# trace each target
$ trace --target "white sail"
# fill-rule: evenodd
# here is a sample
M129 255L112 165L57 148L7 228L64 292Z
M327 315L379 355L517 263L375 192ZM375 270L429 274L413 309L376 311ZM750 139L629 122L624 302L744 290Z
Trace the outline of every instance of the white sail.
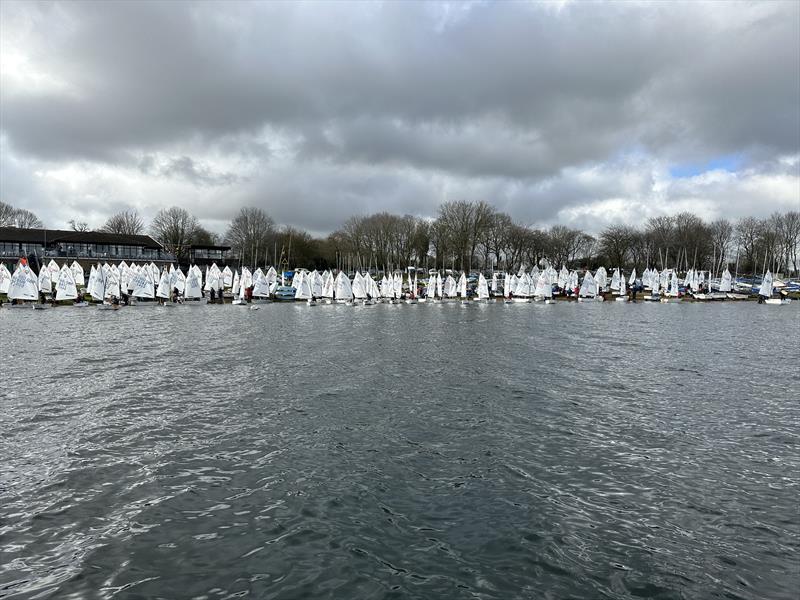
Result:
M185 283L184 297L187 299L199 299L202 295L202 287L201 280L196 268L189 268Z
M621 273L619 284L619 294L622 296L626 295L626 282L623 274Z
M650 275L650 287L653 295L659 295L660 283L659 274L657 270L653 269Z
M330 272L331 271L326 271L323 275L323 281L321 297L331 299L333 299L334 295L334 278Z
M505 297L510 297L513 291L511 285L511 275L506 271L504 278L503 289Z
M478 299L489 299L490 296L487 281L481 272L481 274L479 274L477 290L477 295Z
M343 300L348 301L353 299L352 287L349 278L341 271L336 275L335 286L335 296L337 300Z
M222 282L224 287L228 288L232 287L233 277L233 272L227 264L222 271Z
M436 296L440 298L444 297L443 296L443 280L441 276L441 274L437 273L436 276Z
M51 259L47 266L50 275L50 279L53 285L57 283L59 276L60 272L60 268L55 260Z
M677 272L673 271L670 278L669 287L669 295L677 297L679 294L679 280L677 274Z
M186 277L180 268L178 268L174 271L171 283L172 287L177 289L179 294L184 294L186 287Z
M595 273L594 279L598 286L600 290L605 290L608 285L608 278L606 269L602 266L600 266ZM618 289L614 287L613 278L612 279L611 289Z
M165 268L161 275L156 292L156 296L160 298L166 299L170 298L172 288L170 284L170 277L168 272Z
M770 298L773 293L773 277L769 269L765 274L762 280L762 283L759 289L759 296Z
M467 299L467 279L465 273L462 272L458 282L458 293L462 299Z
M94 276L90 278L90 283L87 291L89 292L93 299L99 302L103 302L105 298L106 271L99 265L94 269Z
M321 297L323 281L319 273L315 269L310 275L311 294L313 298L317 298ZM372 283L374 284L374 280Z
M38 299L38 277L33 273L28 265L19 265L16 269L11 278L7 294L10 300L34 300Z
M457 288L455 279L450 275L448 275L445 281L444 286L444 296L449 297L447 298L452 298L456 296L456 288Z
M493 273L492 275L491 286L491 294L496 295L498 288L498 278L497 273Z
M426 288L426 297L433 300L436 296L437 278L437 274L429 275L428 284Z
M614 291L618 291L620 286L620 273L619 269L615 269L613 273L611 278L610 289Z
M121 294L119 278L118 269L109 269L106 274L105 289L105 298L114 297L119 298Z
M298 273L299 277L296 287L295 298L299 300L307 300L312 299L311 283L309 275L305 271L301 271Z
M720 292L730 292L732 289L732 278L731 274L727 268L726 268L721 277L719 289Z
M41 292L50 293L52 289L52 283L50 271L48 267L41 267L38 278L38 287Z
M394 298L398 299L402 297L402 275L399 273L395 273L393 277L393 284Z
M568 286L570 274L564 265L558 273L557 286L563 290Z
M534 295L539 298L548 298L552 297L552 287L550 281L549 276L547 272L542 272L537 280Z
M65 300L73 300L78 298L78 294L75 280L71 269L65 265L60 271L56 286L56 295L55 299L58 301Z
M0 263L0 293L4 293L7 294L9 290L11 281L11 273L3 263Z
M253 276L254 279L253 284L253 290L252 295L255 297L268 297L270 294L270 285L260 267Z
M154 283L152 277L152 270L148 267L142 269L131 278L132 291L131 295L138 298L154 298L155 294ZM96 295L92 292L93 297Z
M84 270L80 264L74 260L70 267L71 268L76 286L85 286Z
M352 294L355 299L366 299L367 295L367 291L364 280L362 276L359 271L356 271L352 284Z
M237 270L234 274L232 282L232 292L235 297L239 294L240 282L239 272Z
M595 280L590 271L587 270L585 274L579 290L579 297L594 297L597 293L597 288Z
M631 286L635 284L636 280L636 271L635 267L632 271L628 281L628 285Z

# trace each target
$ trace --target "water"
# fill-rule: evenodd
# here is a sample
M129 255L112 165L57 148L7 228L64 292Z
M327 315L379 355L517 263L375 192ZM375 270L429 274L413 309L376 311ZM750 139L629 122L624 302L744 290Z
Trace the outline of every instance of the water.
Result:
M750 303L651 305L563 304L553 305L433 305L368 307L268 305L255 312L237 307L128 308L118 312L66 308L38 312L0 309L0 343L4 355L0 403L0 598L639 598L798 598L800 415L797 398L800 321L797 307L768 307Z

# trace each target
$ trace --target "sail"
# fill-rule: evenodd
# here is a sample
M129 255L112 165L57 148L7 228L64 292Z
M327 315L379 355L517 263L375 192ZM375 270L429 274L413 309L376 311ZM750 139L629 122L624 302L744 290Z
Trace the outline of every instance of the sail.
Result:
M614 270L611 278L610 289L615 291L619 290L620 286L620 272L618 268Z
M7 294L9 299L14 300L36 300L38 297L38 279L31 270L28 265L20 265L15 271L11 278Z
M295 279L293 282L293 287L295 287L295 298L299 300L308 300L312 298L310 279L309 275L304 271L300 271L295 275Z
M233 272L230 267L226 265L222 272L222 282L224 286L229 288L232 287L233 277Z
M172 287L178 290L178 294L184 294L186 287L186 277L182 271L179 266L175 271L172 278L171 283Z
M765 274L762 280L762 283L759 289L759 295L765 297L771 297L773 292L773 277L769 269Z
M429 280L426 289L426 297L431 299L436 297L437 293L437 274L429 275Z
M498 288L498 278L497 273L493 273L492 275L491 286L491 294L496 295Z
M521 278L524 274L525 276L525 265L521 265L519 270L517 274L517 278Z
M539 276L537 280L534 292L534 296L541 298L547 298L552 297L552 288L549 280L549 276L547 272L542 272Z
M478 299L489 299L489 290L487 282L485 278L482 273L480 275L479 273L477 292Z
M670 278L669 287L669 294L673 296L678 296L679 292L679 282L677 272L673 271Z
M56 286L56 295L55 299L58 301L65 300L72 300L77 299L78 295L77 289L72 271L70 268L65 265L60 271Z
M40 269L38 280L38 287L40 291L46 293L50 293L52 289L52 282L49 268L44 267Z
M159 280L158 287L156 291L156 296L160 298L166 299L170 298L172 288L170 284L170 277L168 271L164 269Z
M660 284L659 274L657 270L653 269L650 275L650 287L652 291L652 294L656 295L659 294Z
M53 285L57 283L60 273L60 268L55 260L51 259L47 266L50 275L50 279Z
M597 288L595 280L590 271L587 270L585 274L579 290L579 296L584 297L594 297L597 292Z
M394 298L398 299L402 297L402 275L396 272L393 278Z
M233 276L232 283L232 292L235 297L239 294L240 282L239 272L237 271L236 271Z
M445 281L444 286L444 296L452 298L456 296L456 282L454 278L450 275L448 275Z
M722 275L719 288L720 292L730 292L732 289L732 278L731 274L727 268L726 268Z
M355 299L366 299L367 295L367 291L364 280L362 276L359 271L356 271L352 284L352 294Z
M624 276L625 275L621 273L619 284L619 294L623 297L626 293L626 282Z
M190 299L199 299L202 295L202 289L201 280L196 268L190 268L186 277L184 295L185 298Z
M559 288L563 289L568 286L570 274L564 265L562 267L558 274L557 285Z
M88 290L94 300L101 302L104 301L105 297L106 273L101 266L98 265L94 270L94 275L92 279L90 276L90 283Z
M11 281L11 273L3 263L0 263L0 293L8 294L9 289Z
M268 297L270 293L270 285L260 267L253 276L254 279L252 295L255 297Z
M80 264L74 260L70 267L71 268L76 286L85 286L84 270Z
M330 271L326 271L323 275L323 281L321 297L326 298L332 299L334 296L334 279Z
M458 282L458 293L462 299L467 299L467 279L465 273L462 272Z
M315 270L311 273L310 277L311 293L312 297L317 298L321 296L323 282L322 278L318 272Z
M349 278L341 271L336 275L335 286L335 297L339 300L352 300L353 297L352 288Z
M120 297L120 287L118 269L109 269L106 275L105 290L105 297Z
M253 277L251 271L247 267L243 267L241 273L240 282L240 286L246 288L252 287L253 283Z
M636 269L634 268L631 273L630 277L628 281L628 285L631 286L635 284L636 278Z
M154 283L152 277L152 273L151 268L147 267L142 269L131 278L132 291L131 295L140 298L154 298L155 296ZM96 295L92 292L93 297Z

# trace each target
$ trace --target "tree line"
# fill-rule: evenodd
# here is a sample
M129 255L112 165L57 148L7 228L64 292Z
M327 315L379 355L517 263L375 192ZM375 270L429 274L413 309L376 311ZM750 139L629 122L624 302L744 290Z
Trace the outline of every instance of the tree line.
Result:
M298 228L277 225L261 208L243 207L231 221L222 237L203 228L198 219L184 208L172 207L159 210L148 227L134 209L112 215L99 231L132 235L149 233L171 253L184 260L191 245L229 245L239 263L250 266L269 265L288 267L391 270L412 267L464 270L513 270L548 264L573 268L595 268L601 265L641 270L647 267L709 270L717 274L727 267L741 273L760 272L767 268L777 272L795 273L800 247L800 211L779 212L763 219L747 217L734 221L722 218L709 223L690 212L650 218L642 226L612 225L595 236L563 225L541 228L521 224L484 202L451 201L441 204L435 219L383 212L362 216L354 216L325 238L317 238ZM42 227L42 222L30 211L0 202L0 227ZM87 231L86 224L72 220L72 229Z

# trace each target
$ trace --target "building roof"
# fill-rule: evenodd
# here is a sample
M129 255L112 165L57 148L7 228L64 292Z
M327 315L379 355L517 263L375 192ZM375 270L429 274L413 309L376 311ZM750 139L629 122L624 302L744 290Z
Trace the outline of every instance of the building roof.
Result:
M227 251L231 249L231 246L223 245L218 245L196 244L191 244L190 247L192 249L215 250Z
M83 232L65 230L31 229L0 227L0 242L7 242L51 244L56 242L69 243L100 244L109 244L139 246L146 248L161 249L161 245L151 237L146 235L130 235L91 231Z

